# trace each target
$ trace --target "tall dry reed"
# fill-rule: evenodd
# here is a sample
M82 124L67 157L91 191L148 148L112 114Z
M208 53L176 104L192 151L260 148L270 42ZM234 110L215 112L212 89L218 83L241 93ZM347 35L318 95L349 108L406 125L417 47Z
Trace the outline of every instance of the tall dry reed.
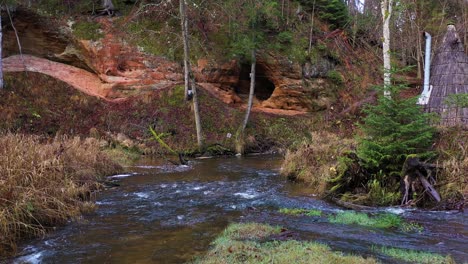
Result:
M122 168L108 158L100 149L96 140L64 137L46 141L37 136L17 135L8 133L0 136L0 256L5 256L15 252L17 242L21 239L43 235L47 229L56 225L65 223L69 219L79 216L91 197L91 193L99 187L97 180L102 176L117 172Z

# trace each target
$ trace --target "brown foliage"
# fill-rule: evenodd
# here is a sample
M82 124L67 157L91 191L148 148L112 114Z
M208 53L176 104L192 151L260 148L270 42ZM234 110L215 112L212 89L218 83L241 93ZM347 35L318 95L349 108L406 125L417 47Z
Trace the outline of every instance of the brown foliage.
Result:
M43 235L48 228L78 216L84 210L88 209L92 191L100 187L96 180L101 176L116 172L121 168L100 151L97 141L93 139L82 140L78 138L56 138L48 142L41 142L41 137L21 135L5 134L0 136L0 256L13 253L17 242L23 238Z
M320 131L320 132L311 132L312 139L300 145L300 147L295 151L288 150L282 167L281 174L288 177L289 179L302 181L314 187L314 191L322 195L326 190L327 185L329 180L337 175L338 157L343 156L345 152L351 150L354 140L339 137L335 134L328 132Z

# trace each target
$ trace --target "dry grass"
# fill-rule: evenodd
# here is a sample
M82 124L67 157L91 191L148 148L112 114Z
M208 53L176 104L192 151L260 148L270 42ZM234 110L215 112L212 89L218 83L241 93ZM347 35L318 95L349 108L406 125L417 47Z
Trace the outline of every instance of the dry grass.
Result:
M468 131L458 127L454 127L450 128L440 128L436 148L439 155L437 162L442 169L441 173L438 175L437 179L442 197L449 207L458 205L461 206L468 196L468 144ZM450 209L458 209L456 208L447 208Z
M9 134L2 134L0 138L0 256L14 253L16 244L20 239L43 235L48 228L65 222L71 218L79 216L81 212L90 209L88 201L91 197L91 192L99 187L97 179L102 176L116 172L122 168L102 153L96 140L92 139L82 140L78 138L56 138L47 142L42 142L41 137Z
M322 194L326 189L328 181L337 175L338 158L351 149L354 144L354 139L339 138L336 134L322 131L320 132L311 132L312 139L302 143L296 151L292 151L288 150L285 157L282 168L281 173L291 179L305 182L312 186L318 194Z

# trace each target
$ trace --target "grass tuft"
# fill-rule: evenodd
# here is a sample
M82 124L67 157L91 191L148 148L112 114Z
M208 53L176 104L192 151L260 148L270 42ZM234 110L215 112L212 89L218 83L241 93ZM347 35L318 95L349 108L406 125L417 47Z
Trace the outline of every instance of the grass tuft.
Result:
M379 215L375 217L370 217L365 213L361 213L350 211L344 211L346 212L341 212L333 216L329 216L329 220L331 223L342 224L353 224L371 227L380 228L397 228L402 225L403 221L398 215L392 214L387 214L389 213Z
M455 262L450 255L444 256L439 254L427 252L411 250L397 248L387 247L373 247L373 251L379 252L380 253L402 261L423 264L442 264L455 263Z

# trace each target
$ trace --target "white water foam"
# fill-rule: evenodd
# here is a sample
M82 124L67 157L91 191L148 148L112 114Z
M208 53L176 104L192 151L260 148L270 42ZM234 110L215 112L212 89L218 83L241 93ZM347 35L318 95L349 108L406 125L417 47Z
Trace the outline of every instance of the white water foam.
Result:
M237 192L239 193L234 193L235 196L239 196L245 199L252 199L258 196L258 194L253 194L245 192Z
M137 192L133 194L140 198L146 199L149 198L149 194L144 192Z
M18 264L40 264L43 256L43 252L37 252L29 255L23 256L14 261L13 263Z
M109 205L114 204L112 202L104 201L96 201L95 204L98 205Z
M136 175L139 173L130 173L128 174L119 174L106 177L109 179L121 178L124 178Z
M389 208L385 209L385 211L393 214L399 215L405 213L405 210L401 208L397 208L391 207L393 208Z

